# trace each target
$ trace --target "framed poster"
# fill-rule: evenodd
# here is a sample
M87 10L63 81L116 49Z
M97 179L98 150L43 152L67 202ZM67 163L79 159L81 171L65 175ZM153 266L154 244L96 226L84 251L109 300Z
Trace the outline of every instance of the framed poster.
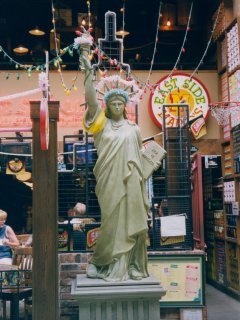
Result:
M204 306L205 302L205 290L203 273L204 274L204 255L194 255L180 254L178 255L149 255L148 264L148 269L150 274L159 280L164 289L166 289L166 295L161 298L161 306L175 306L173 307L182 306Z

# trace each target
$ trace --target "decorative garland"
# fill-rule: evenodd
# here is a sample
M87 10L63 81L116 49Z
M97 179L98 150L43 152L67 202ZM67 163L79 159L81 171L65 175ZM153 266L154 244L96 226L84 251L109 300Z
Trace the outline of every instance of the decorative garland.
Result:
M63 76L61 64L62 61L61 56L59 53L57 42L57 37L55 19L55 9L52 0L52 20L54 33L54 37L55 47L56 57L54 60L54 64L57 68L60 75L62 87L64 88L64 92L68 95L71 93L72 89L75 91L77 91L76 82L78 78L79 72L79 68L76 75L72 80L72 83L70 87L67 87L67 85L65 83ZM73 52L71 49L72 46L75 50L74 45L71 45L71 48L70 46L64 49L63 51L67 52L72 56L73 56Z
M74 43L63 49L61 53L58 52L57 42L55 20L53 1L52 2L52 12L53 18L52 20L53 24L55 44L56 54L57 57L48 62L49 64L53 64L57 67L60 74L62 85L66 94L69 95L72 90L77 91L76 83L79 73L79 69L76 75L72 80L72 85L68 88L64 81L61 67L62 57L64 55L68 52L70 56L73 56L73 49L78 49L77 44L82 44L77 42L80 40L77 37L74 41ZM159 25L159 21L161 17L161 7L162 3L160 0L159 12L155 42L151 63L149 71L146 82L137 78L138 77L131 72L131 77L139 84L143 87L144 93L146 93L146 87L151 91L155 91L156 86L150 84L150 76L151 76L156 52L156 48L158 40ZM22 68L27 71L28 77L31 77L31 72L35 70L36 71L44 71L46 68L46 64L39 65L30 67L27 65L18 62L14 59L0 46L0 54L2 53L4 57L9 59L10 63L14 63L16 69ZM182 46L180 52L173 68L168 77L171 77L177 66L179 62L181 56L185 51L184 47L187 37L187 33L190 29L189 25L190 23L192 8L193 4L192 2L191 6L186 30ZM210 45L218 20L220 10L220 6L217 13L217 14L212 32L206 48L202 57L199 63L196 68L190 76L191 79L199 68L202 63L205 56ZM12 99L25 95L34 93L41 91L38 89L34 90L26 91L26 94L23 92L18 94L7 96ZM112 60L107 56L110 66L114 67L122 73L123 70L117 61ZM90 9L90 1L87 0L89 25L90 25L90 18L91 14ZM98 47L93 43L94 50L91 53L91 55L98 53ZM106 76L106 70L99 70L102 76ZM9 79L11 73L7 73L6 79ZM17 79L21 78L19 72L17 75ZM106 56L104 52L100 52L102 56ZM76 31L77 36L78 35L82 34L78 31ZM0 101L4 101L2 99L8 98L3 96ZM88 29L91 32L92 27Z

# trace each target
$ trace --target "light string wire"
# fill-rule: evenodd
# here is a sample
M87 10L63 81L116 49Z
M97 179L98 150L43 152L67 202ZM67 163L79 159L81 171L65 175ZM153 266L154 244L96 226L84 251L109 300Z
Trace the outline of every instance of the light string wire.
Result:
M3 52L5 56L7 56L11 61L15 63L17 67L16 68L20 67L26 69L30 78L31 74L31 71L35 69L37 70L35 71L43 70L46 68L46 64L36 66L32 66L29 68L28 66L18 62L14 59L10 57L4 49L0 45L0 53ZM134 76L135 80L142 84L145 88L148 87L152 90L155 86L149 84L149 81L153 66L156 49L157 42L156 40L155 43L153 55L153 59L151 60L151 64L148 77L146 82L142 81L144 80L139 80L136 75L130 74ZM57 59L55 58L49 61L49 64L53 63L57 63L58 66L61 59L61 57L68 52L69 52L70 56L72 54L72 50L73 44L69 45L68 47L64 48L62 53L59 54L58 47L57 48L56 38L55 39L55 44L57 55ZM213 33L217 23L220 10L220 7L219 7L213 30L211 36L206 49L203 56L198 65L190 77L190 78L196 73L204 58L206 54L212 38ZM70 93L71 89L75 87L75 91L77 89L75 86L76 76L73 80L74 84L73 83L71 87L72 88L68 89L67 88L64 82L62 74L61 73L61 77L63 87L65 85L65 89L66 93ZM56 37L56 30L55 24L54 22L54 25L54 31ZM157 29L156 35L156 39L157 41L158 34L158 27ZM90 8L90 2L88 1L87 0L88 8ZM161 15L160 17L160 13L158 19L158 25ZM10 74L9 72L6 78L8 79ZM93 45L97 48L97 43ZM52 8L54 9L53 5L53 1L52 4ZM161 10L159 7L159 13ZM89 13L87 17L90 17ZM162 4L160 1L160 7L161 5ZM181 55L181 51L180 53L179 57ZM124 49L127 50L129 49Z
M52 60L54 60L54 64L57 68L60 75L62 86L64 89L64 91L68 96L71 92L73 88L75 92L76 90L77 92L76 82L78 78L79 72L79 66L76 75L72 80L72 83L70 87L68 87L66 86L62 72L61 62L62 62L60 51L58 48L57 36L55 18L55 10L54 6L53 1L51 1L52 5L52 19L54 34L54 42L55 46L56 58ZM73 55L73 53L69 45L66 49L62 51L68 51L70 55Z
M90 28L91 24L91 12L90 5L90 1L85 2L87 3L88 13L88 25Z
M28 77L31 77L31 72L35 70L38 71L44 71L46 68L46 64L33 65L29 67L29 65L20 63L14 59L6 52L2 46L0 46L0 53L4 53L4 57L6 57L10 60L10 64L13 63L15 64L15 68L17 69L22 68L27 71ZM73 46L73 44L72 44L62 50L64 51L58 56L61 57L67 53ZM11 72L7 72L6 80L7 79L9 79L9 76L13 74L15 75L15 73ZM54 58L48 62L51 64L55 62L55 58ZM18 77L17 79L19 79ZM18 74L19 76L19 73Z
M153 54L150 67L148 75L146 82L144 86L144 90L146 90L147 85L148 86L150 79L151 73L152 75L152 70L155 57L157 45L158 40L159 28L160 21L161 15L162 2L160 0L159 6L158 17L157 24L157 28L155 38L155 42L154 47Z
M4 47L0 46L0 53L3 52L4 56L4 57L8 57L8 58L11 62L15 63L15 67L17 70L20 66L20 68L28 69L27 65L23 64L22 64L18 62L14 59L11 57L10 56L3 48Z
M203 62L203 60L205 57L209 47L212 40L213 34L215 30L218 20L219 15L221 8L221 6L219 6L216 18L214 24L213 29L212 29L210 37L205 50L201 59L200 60L200 61L196 68L192 73L190 76L190 80L198 70L200 66Z
M122 26L123 34L123 40L124 38L125 24L125 0L123 0L123 8L122 6L123 14Z
M219 6L216 17L213 29L211 32L211 35L206 48L202 57L199 63L196 68L193 72L193 73L189 76L190 80L197 71L202 63L205 56L210 45L213 35L215 29L218 21L219 14L221 10L221 6ZM134 76L136 81L140 82L143 86L144 85L144 81L139 79L138 78L135 74ZM156 86L154 85L150 85L148 82L147 86L151 89L149 90L154 90ZM190 13L189 15L189 19L188 23L190 23ZM189 28L188 29L187 27L185 35L186 35L188 30ZM190 12L191 14L192 4L191 6ZM179 58L180 60L181 50L180 52ZM169 74L168 79L170 76ZM183 49L182 47L181 51ZM177 65L177 63L174 64ZM174 72L174 67L173 70Z
M158 40L159 24L161 16L161 7L162 3L160 1L159 11L158 22L157 24L156 39L153 54L153 58L152 58L149 72L148 77L146 82L145 82L136 78L138 77L134 75L136 81L137 79L144 87L144 92L146 91L146 87L150 87L148 88L152 91L153 89L154 91L155 85L151 85L149 82L150 76L151 75L156 51L156 47ZM184 46L187 38L187 34L189 30L189 28L191 17L193 3L192 1L189 14L188 21L187 25L183 42L181 48L180 52L173 68L167 78L171 77L173 72L174 72L179 61L182 53L183 53Z
M174 71L175 71L182 54L184 51L184 49L185 43L187 39L187 35L190 27L189 28L191 19L193 4L193 3L192 1L191 5L188 18L188 21L184 37L182 45L178 56L174 66L172 70L168 76L167 78L171 78Z

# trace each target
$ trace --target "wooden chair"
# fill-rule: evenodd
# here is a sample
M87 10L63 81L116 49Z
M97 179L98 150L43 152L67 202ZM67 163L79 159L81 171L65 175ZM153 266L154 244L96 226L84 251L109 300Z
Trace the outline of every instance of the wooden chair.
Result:
M20 243L20 246L24 246L28 239L30 238L31 234L18 234L20 235L16 235L16 236Z
M32 267L33 263L32 256L32 247L21 247L14 249L13 265L17 266L17 271L10 271L17 273L18 280L18 284L10 285L5 288L3 287L0 293L0 297L3 302L3 312L4 320L6 317L6 301L11 301L10 308L11 318L16 317L18 320L19 314L19 301L24 299L24 307L25 319L29 318L28 317L28 309L27 305L29 305L29 300L32 296Z

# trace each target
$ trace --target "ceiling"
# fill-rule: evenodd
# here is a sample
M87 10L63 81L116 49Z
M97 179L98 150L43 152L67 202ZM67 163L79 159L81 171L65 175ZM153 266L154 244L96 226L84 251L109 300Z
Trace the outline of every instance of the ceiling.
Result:
M44 50L50 50L50 31L52 27L52 21L51 0L0 0L0 44L13 59L21 63L40 64L44 62ZM123 25L123 15L120 10L125 4L125 29L131 33L124 38L124 61L131 64L132 69L149 69L150 63L152 59L156 36L160 0L140 0L136 1L130 0L91 0L90 4L94 19L94 36L104 36L104 15L108 10L116 12L117 18L117 29ZM186 29L186 23L191 2L191 0L162 0L162 14L161 25L167 14L175 19L174 27L167 30L159 30L153 69L171 69L174 65L181 49ZM182 55L178 66L181 69L194 69L200 60L208 42L211 18L221 1L216 0L194 0L193 5L191 28L187 35L187 40L184 47L185 51ZM54 1L54 8L70 9L72 13L72 26L61 32L61 48L73 43L75 35L74 30L78 28L78 13L87 13L87 1L65 0L67 1ZM215 46L211 45L209 49L201 69L216 69ZM77 69L78 65L77 56L64 55L63 59L67 69ZM20 56L13 53L12 49L21 43L30 48L30 53ZM28 31L36 26L44 30L46 34L40 37L30 35ZM10 69L15 67L6 59L2 59L0 54L0 69ZM55 57L50 55L50 59Z

